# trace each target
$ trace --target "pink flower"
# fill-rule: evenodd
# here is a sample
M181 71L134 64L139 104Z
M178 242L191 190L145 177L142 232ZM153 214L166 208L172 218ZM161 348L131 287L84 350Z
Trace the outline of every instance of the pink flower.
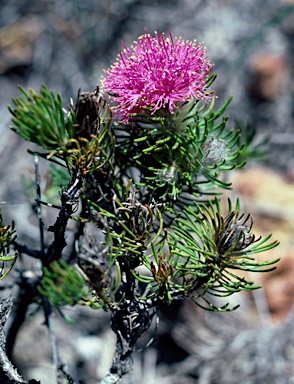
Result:
M172 114L177 107L177 102L185 102L192 98L196 100L203 99L209 99L213 97L206 87L207 75L212 66L205 55L206 51L202 44L197 45L195 41L191 42L178 39L174 41L170 33L170 38L165 38L163 34L159 36L156 32L154 38L146 32L130 49L124 45L125 49L120 55L117 62L113 63L110 69L105 71L107 76L103 82L104 92L111 94L110 98L117 103L114 113L123 117L124 121L128 122L130 113L137 112L146 107L150 107L152 113L159 109L167 107Z

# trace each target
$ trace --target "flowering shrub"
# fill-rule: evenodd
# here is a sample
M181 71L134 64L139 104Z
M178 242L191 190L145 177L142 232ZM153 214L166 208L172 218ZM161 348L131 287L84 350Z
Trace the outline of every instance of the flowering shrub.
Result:
M132 353L139 337L147 331L160 305L191 298L196 304L209 310L226 311L234 309L213 300L213 296L226 297L236 292L258 288L254 283L232 271L271 271L276 260L259 263L254 260L254 254L276 247L277 241L269 242L270 236L256 238L253 232L253 220L250 214L241 213L238 199L234 208L230 201L224 215L221 209L220 199L215 197L216 188L232 188L223 179L223 172L242 167L245 153L255 153L249 140L242 144L240 130L226 128L228 117L224 114L231 97L215 112L213 92L210 88L216 76L208 74L212 67L207 58L204 46L155 33L155 37L145 33L131 49L126 48L117 61L107 72L102 86L116 105L109 106L97 86L93 92L78 93L76 103L71 103L67 112L63 107L61 98L43 86L39 95L33 90L28 92L21 88L23 96L13 99L12 116L13 130L23 138L40 146L42 151L33 151L36 170L36 198L40 232L40 249L36 250L17 242L13 225L4 226L0 219L0 260L3 264L2 277L8 274L16 261L18 253L39 259L42 267L39 274L27 281L25 285L33 294L27 296L26 309L33 300L44 309L46 323L51 333L50 320L53 307L61 313L64 306L84 305L111 312L111 327L117 338L112 367L101 384L117 383L132 367ZM51 163L52 190L60 201L59 205L53 205L58 211L55 223L46 227L53 234L53 241L46 239L41 207L42 203L38 167L39 158ZM0 363L11 380L26 383L9 361L2 342L0 350ZM68 224L72 219L77 224L71 251L65 252ZM0 303L3 310L0 326L1 335L12 304L8 298ZM75 381L65 371L54 349L56 371L63 374L71 384ZM23 275L16 272L14 278L24 291ZM14 255L10 255L10 248L14 248Z

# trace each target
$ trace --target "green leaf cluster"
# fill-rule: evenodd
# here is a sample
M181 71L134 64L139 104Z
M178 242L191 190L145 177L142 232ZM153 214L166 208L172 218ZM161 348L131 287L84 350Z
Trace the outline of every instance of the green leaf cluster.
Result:
M141 301L155 303L182 300L193 295L204 300L210 309L219 310L207 299L207 295L226 296L241 290L249 290L257 288L254 284L233 271L258 271L273 270L272 266L277 260L261 263L254 261L254 254L268 250L276 246L278 242L269 242L270 237L258 238L252 233L253 219L250 215L241 214L238 200L234 209L230 201L227 215L222 214L219 199L204 199L203 195L216 194L215 188L231 188L223 179L221 173L244 166L246 153L255 153L252 145L253 135L246 136L244 145L240 129L227 129L228 116L224 115L231 98L214 112L214 98L209 104L197 100L181 103L172 115L168 109L161 109L152 114L148 108L134 115L131 123L113 122L111 111L96 87L94 92L78 93L76 105L70 104L68 113L64 112L60 97L43 86L39 95L32 90L28 93L21 89L25 96L14 100L15 110L11 109L16 132L26 139L42 146L48 152L36 154L56 164L50 169L53 180L52 188L56 191L64 190L64 181L69 180L67 193L62 193L63 199L70 197L76 204L69 217L78 220L79 236L76 241L75 250L80 273L61 259L53 262L45 270L38 292L47 298L55 306L82 304L107 310L118 308L131 293L127 291L128 283ZM89 235L88 229L93 223L96 229ZM72 213L78 212L79 203L82 211L73 218ZM225 305L221 310L229 309Z
M44 268L41 284L37 287L40 294L48 298L50 303L55 306L61 306L68 305L73 306L79 303L83 303L83 298L89 295L89 290L82 276L78 273L74 267L69 266L64 260L60 259L59 261L53 261L49 266Z
M32 90L28 92L23 87L19 87L24 96L12 99L15 108L8 107L13 116L12 121L14 124L11 129L28 141L36 144L51 152L45 153L32 152L55 163L65 166L70 170L79 170L81 174L85 175L93 172L109 163L113 148L113 138L110 132L112 116L108 114L109 110L102 100L98 100L99 106L93 105L91 110L86 112L95 116L95 121L91 123L96 127L93 132L89 132L88 121L89 116L87 114L82 121L82 127L79 123L81 106L80 108L79 98L75 107L71 105L67 113L64 109L62 103L61 95L49 90L43 85L39 94ZM96 93L89 93L90 97L96 97ZM88 101L91 106L91 98ZM77 95L82 98L83 95Z
M144 295L143 300L147 300L156 297L161 300L170 303L174 300L182 299L193 292L195 297L202 298L208 305L208 309L218 309L207 299L207 295L224 297L243 290L251 290L260 288L246 278L234 273L233 270L256 272L262 272L274 270L276 268L271 266L279 260L260 262L255 261L254 257L256 253L267 251L279 245L278 241L269 242L271 235L264 238L256 238L252 231L252 224L250 215L241 214L238 200L234 210L230 201L227 215L223 217L218 199L214 199L214 203L202 204L194 203L196 209L189 207L184 211L184 218L176 217L176 223L166 235L157 244L151 243L152 253L144 256L142 263L146 269L144 274L137 271L133 273L136 279L147 285Z
M69 139L74 137L75 114L72 112L66 113L63 109L61 95L49 90L43 85L39 94L31 89L28 93L23 87L19 87L24 96L12 99L14 107L9 106L9 110L13 116L12 121L14 125L10 128L26 140L39 145L43 148L50 151L54 151L66 145Z
M14 227L14 221L12 224L4 225L2 216L2 212L0 209L0 261L2 264L0 268L0 281L10 272L14 265L16 261L17 257L17 252L13 255L6 255L9 253L10 247L16 239L16 230ZM7 269L4 271L4 267Z
M135 167L140 175L135 180L137 186L155 190L160 199L171 200L177 200L183 192L188 191L196 196L218 187L230 188L230 185L222 180L222 172L242 167L246 162L236 162L244 146L240 141L240 130L236 129L227 130L226 126L228 118L224 113L232 98L229 98L217 111L213 111L215 100L214 98L209 105L202 101L192 100L186 103L179 104L178 109L175 113L171 114L168 109L161 109L152 115L148 109L132 116L133 120L128 124L118 123L115 128L115 132L117 144L115 156L121 164L120 171L116 177L121 178L125 176L133 177Z

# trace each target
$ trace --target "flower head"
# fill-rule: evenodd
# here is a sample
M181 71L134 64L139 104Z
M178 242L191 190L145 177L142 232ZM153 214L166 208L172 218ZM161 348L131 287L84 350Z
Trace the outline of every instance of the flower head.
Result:
M214 222L216 232L215 235L215 240L219 256L223 257L227 256L228 258L236 256L237 257L241 255L246 248L262 239L260 236L257 240L254 235L251 231L253 223L253 218L249 213L246 217L243 213L239 217L239 212L232 212L224 218L221 215L217 214L217 222Z
M154 38L146 32L130 49L126 47L119 57L118 61L105 71L107 75L103 82L104 91L111 95L111 99L117 103L115 112L121 115L125 121L129 121L129 115L144 108L150 108L152 113L159 109L167 107L172 114L177 107L177 102L185 102L191 99L199 100L203 98L208 99L213 98L206 85L207 81L207 75L212 66L205 55L207 50L202 45L180 39L174 41L171 34L169 38L165 38L164 34L160 35L156 33Z
M227 148L227 142L221 139L216 139L212 136L204 145L202 149L204 157L203 156L203 161L202 161L205 166L215 166L223 163L230 152Z

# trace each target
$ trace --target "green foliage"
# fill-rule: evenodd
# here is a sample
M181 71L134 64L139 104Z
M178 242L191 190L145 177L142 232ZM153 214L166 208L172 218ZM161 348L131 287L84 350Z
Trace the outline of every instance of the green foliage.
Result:
M108 114L108 109L103 98L99 96L99 87L93 93L78 94L77 102L75 106L71 105L68 113L63 109L61 96L49 90L43 85L39 94L32 90L28 93L24 88L19 87L24 96L12 99L15 109L8 107L13 116L12 121L16 127L11 127L11 129L30 142L38 144L44 149L51 152L45 153L32 152L53 162L65 166L70 170L78 170L84 175L91 173L102 167L109 162L113 147L113 138L110 132L110 128L112 116Z
M114 143L113 137L111 133L111 129L112 115L104 99L99 93L99 89L97 86L94 92L78 93L77 101L75 106L70 105L70 113L74 114L76 123L74 126L74 136L68 140L67 145L46 157L52 159L57 163L59 159L63 159L70 170L78 170L84 176L94 172L102 168L107 164L112 167L110 160L113 151Z
M170 202L170 206L181 196L182 192L188 191L197 197L216 187L229 188L230 186L221 179L221 172L241 167L245 164L236 161L243 147L240 141L240 130L226 130L227 116L222 116L231 98L215 112L213 111L214 99L209 106L200 101L193 100L179 106L178 111L172 114L166 109L157 111L154 115L142 114L134 115L132 123L128 125L120 124L114 128L117 140L116 157L121 165L117 178L133 177L131 170L137 167L139 174L135 184L139 187L144 187L155 191L159 198Z
M100 143L102 143L105 137L108 130L108 125L101 135L95 136L89 141L89 140L85 138L81 138L78 140L74 139L70 139L67 144L67 146L62 148L54 153L48 156L48 159L55 155L56 157L65 159L67 166L72 170L81 170L82 175L86 175L95 171L102 167L109 162L110 157L111 153L108 154L104 149L103 146L108 147L108 140L104 145ZM107 137L109 140L110 138L108 135Z
M3 222L2 213L1 209L0 211L0 252L2 253L9 249L10 245L13 243L16 238L16 230L14 227L14 222L5 226Z
M143 264L146 269L145 274L133 273L136 279L143 283L147 284L143 300L150 299L156 297L160 300L170 303L175 299L177 300L191 294L193 291L197 292L196 297L201 298L209 305L208 309L219 310L207 298L208 294L224 297L243 290L250 290L259 288L239 274L235 274L233 270L257 272L262 272L274 270L276 268L271 266L279 260L268 261L259 263L254 260L254 254L270 250L278 245L278 241L268 242L271 235L263 239L261 237L257 238L251 231L253 223L251 215L240 214L238 200L234 211L230 202L227 216L222 215L218 198L213 203L203 204L194 203L196 208L188 207L184 212L185 218L176 218L176 225L157 244L151 243L152 253L143 257ZM228 310L225 305L221 310Z
M13 116L12 121L15 126L10 128L26 140L39 145L47 150L54 151L66 145L69 139L73 138L74 134L75 114L72 112L66 114L62 106L62 102L60 94L55 95L55 93L49 90L43 85L39 95L32 88L28 93L24 88L19 87L24 96L12 99L15 108L9 106L9 110Z
M3 223L2 215L2 211L0 209L0 261L2 264L0 268L0 281L10 272L14 265L16 261L17 257L17 252L13 255L8 255L10 247L16 238L16 231L14 227L14 223L6 225L6 227ZM6 265L6 271L3 270Z
M38 286L39 293L48 298L50 303L55 306L61 306L68 305L73 306L79 303L82 304L82 299L88 295L89 291L82 276L78 273L74 267L68 266L66 262L62 260L52 262L48 268L44 267L44 273L42 279L41 285Z
M250 214L240 214L239 204L238 200L234 210L229 200L229 207L227 216L222 216L219 200L215 198L214 203L210 201L206 204L199 204L195 202L196 210L189 206L184 212L185 219L177 218L174 232L170 232L168 242L172 253L177 260L177 271L183 275L191 273L199 277L205 277L205 282L199 291L199 296L206 300L203 296L208 293L217 296L227 296L242 290L250 290L258 288L250 281L236 273L231 270L258 272L270 271L276 268L270 266L279 260L268 261L259 263L254 260L254 254L270 250L278 245L278 241L268 242L271 236L256 238L252 232L253 220Z
M59 166L52 166L50 172L53 181L51 185L55 196L60 192L65 205L63 209L70 215L76 210L81 190L76 190L78 185L83 187L81 195L82 214L76 217L81 226L75 249L80 273L61 259L52 262L45 270L38 292L47 297L51 304L57 306L81 304L112 311L124 304L128 284L134 289L135 283L145 287L138 299L146 303L149 299L155 303L162 301L169 303L194 295L207 303L210 309L219 310L207 299L207 295L228 296L235 292L258 288L250 281L232 271L257 271L272 270L271 265L278 261L259 263L254 260L254 253L266 251L276 246L277 242L269 243L270 235L263 239L255 237L251 232L253 223L251 215L240 214L239 201L234 209L229 201L228 215L222 216L219 199L204 200L202 195L213 194L216 187L231 188L222 178L222 172L241 167L245 164L246 156L257 157L261 147L253 144L254 132L243 133L241 129L227 130L228 116L224 115L231 98L226 101L218 110L214 111L214 98L209 104L195 100L180 104L174 114L164 107L153 114L148 108L134 115L130 124L112 123L112 114L97 87L94 92L78 93L76 104L70 104L68 114L63 111L60 95L56 96L43 86L40 95L22 90L25 96L14 100L15 110L10 109L13 114L14 130L24 138L40 145L50 152L37 154ZM89 234L87 227L91 223L100 229ZM74 200L75 208L69 208ZM208 82L215 81L213 75ZM228 310L225 305L221 310Z

